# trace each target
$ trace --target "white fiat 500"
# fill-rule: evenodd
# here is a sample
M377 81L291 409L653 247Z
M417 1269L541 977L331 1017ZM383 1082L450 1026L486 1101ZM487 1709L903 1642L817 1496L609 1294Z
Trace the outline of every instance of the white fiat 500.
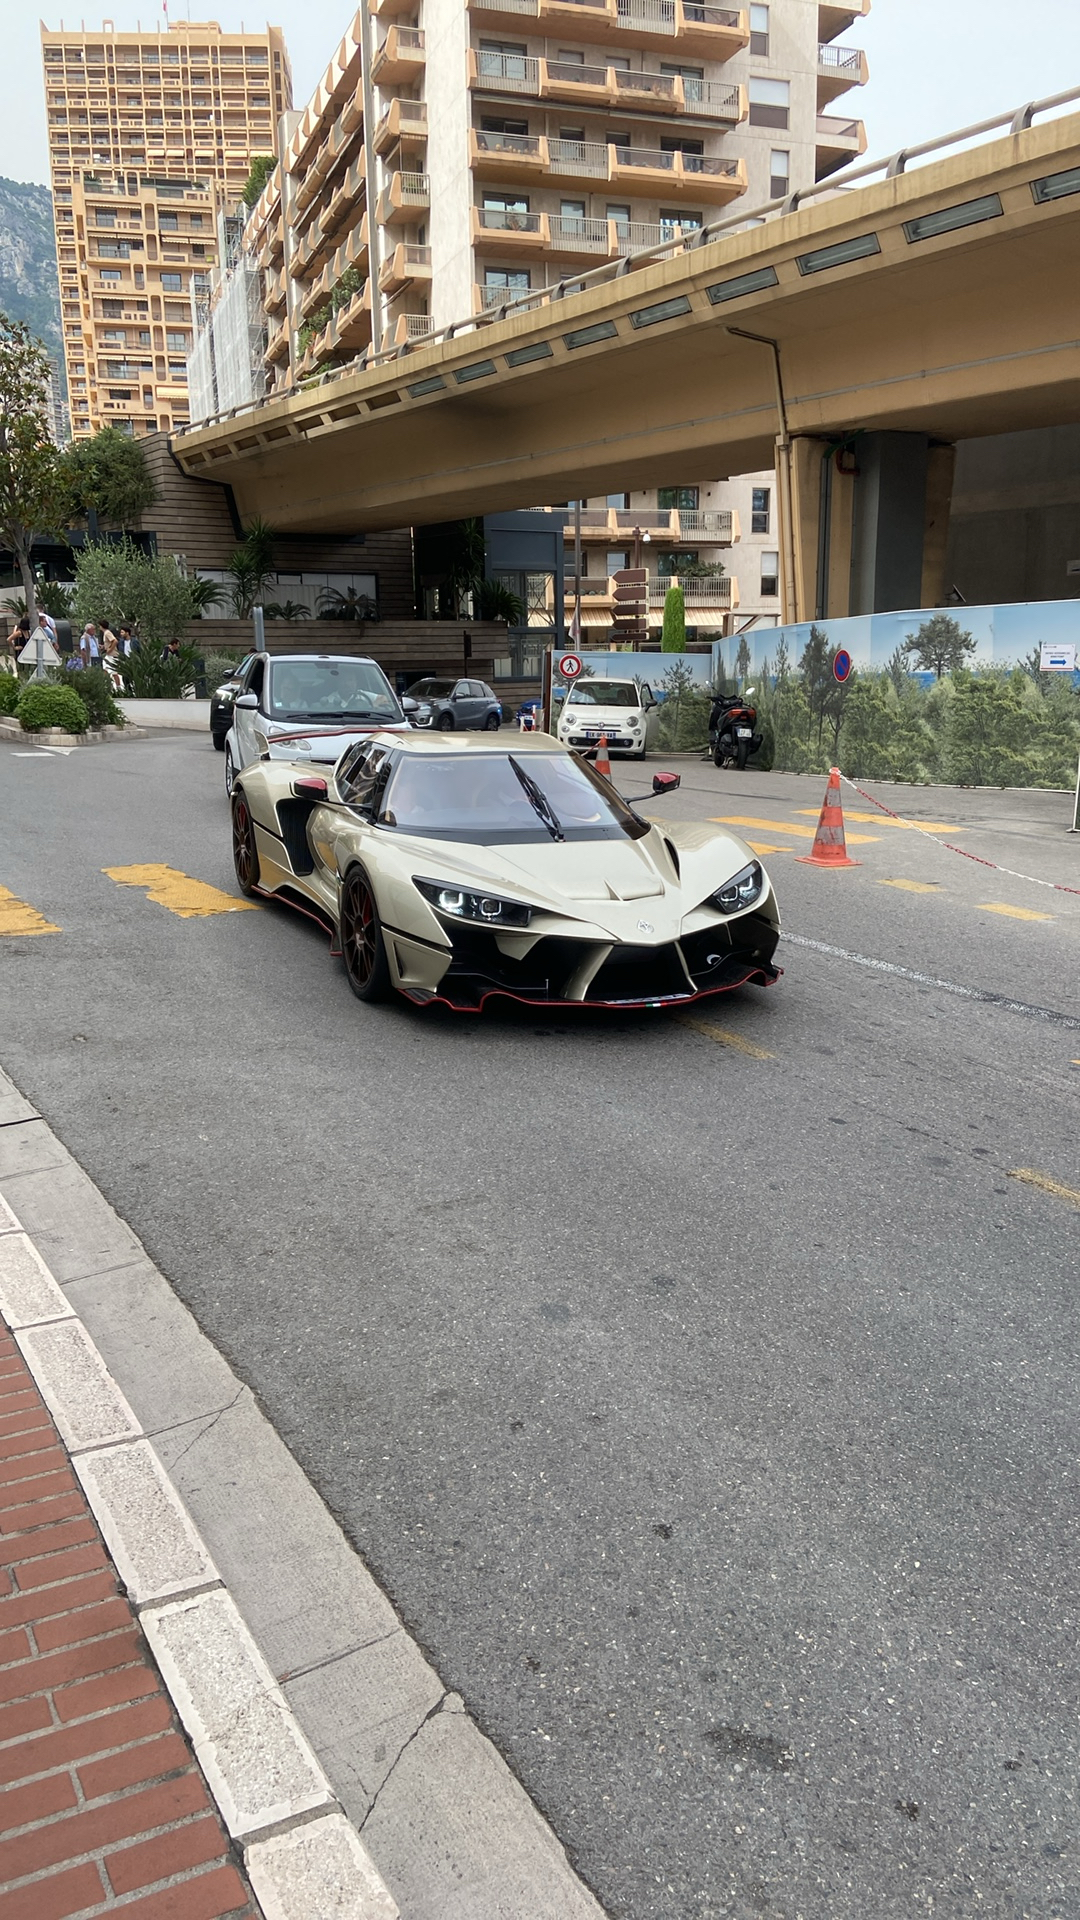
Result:
M277 655L257 653L246 662L243 683L232 702L232 723L225 742L225 791L231 795L236 775L264 756L334 764L351 742L372 731L405 731L410 724L381 667L371 658L308 653Z
M575 682L568 691L557 724L557 737L562 745L585 751L593 749L602 736L606 736L609 752L642 759L655 743L659 721L659 706L648 684L638 681L592 678Z

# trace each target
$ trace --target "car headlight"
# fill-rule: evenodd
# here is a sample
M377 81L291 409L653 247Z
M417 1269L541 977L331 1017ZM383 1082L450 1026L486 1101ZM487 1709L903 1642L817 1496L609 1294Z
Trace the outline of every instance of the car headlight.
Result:
M522 903L413 876L413 884L440 915L490 926L524 928L530 924L533 909Z
M765 873L759 862L754 861L722 885L711 897L711 903L721 914L730 914L750 906L759 898L765 888Z

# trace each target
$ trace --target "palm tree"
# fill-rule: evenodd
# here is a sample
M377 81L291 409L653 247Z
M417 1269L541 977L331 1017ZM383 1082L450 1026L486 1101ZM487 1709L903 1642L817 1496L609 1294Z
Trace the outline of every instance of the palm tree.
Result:
M377 603L371 596L352 587L342 590L328 587L321 590L318 597L318 610L326 619L343 621L378 620Z

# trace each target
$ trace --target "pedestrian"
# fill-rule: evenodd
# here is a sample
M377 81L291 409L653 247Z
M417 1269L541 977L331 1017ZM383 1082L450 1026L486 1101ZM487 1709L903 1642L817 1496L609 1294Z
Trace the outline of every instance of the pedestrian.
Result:
M131 627L128 623L121 622L119 629L118 637L119 651L122 657L128 657L136 650Z
M119 639L107 620L103 627L101 636L102 652L105 661L114 663L119 653Z
M180 656L180 644L177 638L173 636L162 650L161 658L162 662L177 660Z
M88 621L85 625L79 641L79 652L84 666L96 665L100 658L100 646L97 627L94 622Z

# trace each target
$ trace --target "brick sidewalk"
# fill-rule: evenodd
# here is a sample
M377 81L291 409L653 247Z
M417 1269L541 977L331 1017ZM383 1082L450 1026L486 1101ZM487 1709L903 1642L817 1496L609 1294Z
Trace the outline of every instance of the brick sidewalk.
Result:
M10 1335L0 1324L0 1920L58 1920L116 1913L132 1920L258 1920L258 1912L197 1766L48 1411Z

